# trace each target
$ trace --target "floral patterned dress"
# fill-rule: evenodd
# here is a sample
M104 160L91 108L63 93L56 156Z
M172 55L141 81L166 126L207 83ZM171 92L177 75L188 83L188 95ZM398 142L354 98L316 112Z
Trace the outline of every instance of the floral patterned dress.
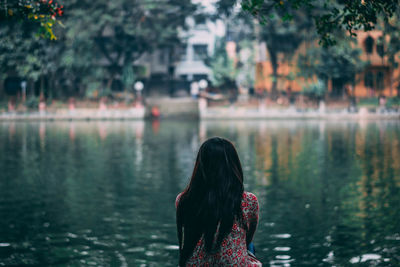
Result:
M192 255L187 261L186 266L262 266L262 264L254 257L248 254L246 243L246 232L238 223L234 223L232 230L222 242L221 247L218 253L210 255L205 251L203 237L199 240L194 250ZM259 208L258 201L255 195L249 192L243 192L242 207L245 220L249 229L253 229L254 232L258 224ZM176 201L176 207L180 199L181 194L178 194Z

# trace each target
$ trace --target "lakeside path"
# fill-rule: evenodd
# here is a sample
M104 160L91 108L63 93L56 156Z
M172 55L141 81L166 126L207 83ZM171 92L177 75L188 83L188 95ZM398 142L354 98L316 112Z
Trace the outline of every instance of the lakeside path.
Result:
M53 112L37 112L15 113L4 113L0 114L0 121L24 121L67 120L122 120L126 119L135 120L143 120L145 116L145 108L133 108L129 109L109 109L105 110L93 109L78 109L72 110L64 109L60 109Z
M300 119L343 120L400 120L400 111L384 111L370 112L366 109L362 108L357 112L352 113L345 110L336 110L326 109L325 111L317 110L311 110L303 111L292 109L264 109L236 107L222 107L196 108L196 105L184 106L174 102L174 105L168 105L168 109L159 106L161 111L161 118L170 118L181 119L189 117L193 119L208 120L241 120L284 119ZM61 109L49 112L2 113L0 115L0 121L40 121L63 120L144 120L150 112L150 108L154 105L150 105L145 108L117 109L109 109L105 110L93 109L74 109L76 110Z
M293 109L259 109L237 108L207 108L200 111L200 119L205 120L235 120L242 119L240 120L255 119L311 119L334 120L372 120L381 119L400 120L400 111L392 111L370 112L366 109L362 108L357 112L352 113L345 110L333 110L327 109L324 111L316 110L304 111L300 111Z

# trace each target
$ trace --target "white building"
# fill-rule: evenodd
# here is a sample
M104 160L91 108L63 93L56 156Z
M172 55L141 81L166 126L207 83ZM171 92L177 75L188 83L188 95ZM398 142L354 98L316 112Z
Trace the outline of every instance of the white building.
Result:
M204 59L213 54L215 42L218 37L223 37L225 29L223 23L220 21L215 22L207 21L205 23L195 24L194 19L188 19L187 23L189 26L189 30L183 33L182 37L187 40L187 44L180 59L176 64L175 73L175 77L190 81L204 79L210 79L211 71L209 67L204 64Z
M180 83L173 85L179 89L189 89L189 85L191 81L198 81L202 79L206 79L210 80L211 76L211 70L204 62L205 59L213 54L216 38L225 36L225 26L221 20L213 21L207 20L201 23L196 23L193 18L187 18L186 23L189 29L180 33L185 47L175 48L174 58L174 62L170 62L168 50L158 50L150 54L145 55L135 62L135 64L145 66L147 76L151 81L151 85L154 89L165 90L166 84L172 73L174 81L180 81ZM200 1L204 8L203 11L208 12L214 8L210 2L204 1Z

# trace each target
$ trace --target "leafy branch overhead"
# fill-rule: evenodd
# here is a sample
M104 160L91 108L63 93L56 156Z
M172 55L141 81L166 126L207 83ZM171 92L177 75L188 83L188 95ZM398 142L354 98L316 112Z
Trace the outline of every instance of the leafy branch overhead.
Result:
M19 20L32 22L38 26L38 34L42 37L48 38L52 40L57 39L53 32L53 27L57 21L57 17L61 17L63 14L63 6L58 4L55 0L3 0L0 4L0 22L3 22L13 20Z
M369 31L375 28L378 22L379 18L382 18L386 24L390 19L397 17L396 15L399 11L399 0L304 0L242 0L242 9L250 13L263 24L267 24L278 13L284 22L292 20L295 10L304 9L313 20L322 45L329 46L336 43L335 36L336 32L344 29L348 31L351 36L355 36L357 30Z

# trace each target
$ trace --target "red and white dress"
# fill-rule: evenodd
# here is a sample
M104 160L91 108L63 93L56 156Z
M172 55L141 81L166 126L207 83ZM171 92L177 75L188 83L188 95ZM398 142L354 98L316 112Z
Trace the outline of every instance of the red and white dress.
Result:
M219 252L215 254L209 255L205 250L203 236L198 242L191 257L187 261L186 266L262 266L262 264L256 259L248 254L246 242L246 231L235 222L230 233L225 238L222 242ZM258 201L255 195L249 192L243 192L242 208L245 221L249 229L255 229L258 223L259 213L259 208ZM180 199L181 194L178 194L176 201L176 207Z

